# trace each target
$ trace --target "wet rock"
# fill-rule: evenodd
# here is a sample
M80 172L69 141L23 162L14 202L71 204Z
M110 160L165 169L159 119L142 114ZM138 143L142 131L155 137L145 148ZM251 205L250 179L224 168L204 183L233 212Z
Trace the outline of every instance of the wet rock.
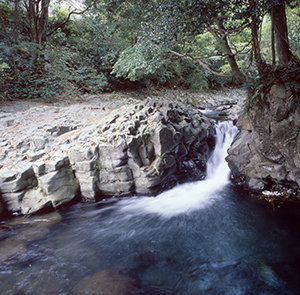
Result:
M40 226L37 224L28 224L30 225L25 225L21 227L14 229L14 233L16 237L15 239L18 241L23 242L27 245L35 241L40 240L48 236L50 232L49 228L45 226Z
M12 238L6 238L6 239L0 242L0 263L5 261L6 260L16 256L21 257L19 256L25 254L26 250L26 244L23 242L19 240Z
M241 130L228 152L227 160L233 174L234 178L245 177L245 183L250 189L254 189L259 191L265 189L275 183L293 183L293 185L300 186L300 173L299 151L300 147L299 124L300 113L299 108L290 108L287 103L291 94L290 90L286 87L277 85L273 85L267 97L267 101L256 106L252 106L247 115L241 117L237 124Z
M50 212L52 213L47 213L42 215L38 215L26 217L22 216L16 217L12 219L5 223L5 225L12 227L21 225L25 225L27 224L39 226L39 227L48 226L58 223L62 220L62 216L57 212Z
M265 264L261 264L259 270L260 279L266 284L273 287L279 287L283 283L272 268L269 266Z
M1 193L0 194L0 221L2 216L2 218L5 218L7 211L5 204L6 203L2 200Z
M43 264L39 263L37 264L29 264L28 267L23 270L23 274L27 279L22 282L22 284L17 284L16 289L19 290L15 293L20 294L40 295L41 294L46 295L61 294L65 293L64 288L63 281L58 277L56 273L54 273L50 270L48 265ZM37 274L39 275L34 275Z
M93 275L80 281L74 288L74 295L81 295L85 294L94 295L131 295L138 294L138 288L135 282L130 278L113 269L108 269Z

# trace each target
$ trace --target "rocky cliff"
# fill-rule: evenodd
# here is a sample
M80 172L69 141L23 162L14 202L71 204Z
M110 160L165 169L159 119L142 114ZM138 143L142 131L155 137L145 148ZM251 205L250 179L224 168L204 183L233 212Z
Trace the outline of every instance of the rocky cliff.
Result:
M212 122L196 108L173 103L150 100L146 102L132 101L123 101L113 108L110 102L95 104L89 106L71 105L67 107L55 107L43 105L14 113L1 113L0 124L1 133L0 174L0 214L18 212L25 214L54 209L62 205L78 201L82 198L97 200L111 196L144 195L152 195L182 180L195 180L204 178L206 164L214 145L214 131Z
M260 191L276 184L285 184L299 189L300 181L300 107L291 90L287 87L277 85L273 85L265 100L252 106L249 111L240 118L237 124L241 130L238 136L229 150L229 155L227 159L233 175L237 179L243 179L249 188Z

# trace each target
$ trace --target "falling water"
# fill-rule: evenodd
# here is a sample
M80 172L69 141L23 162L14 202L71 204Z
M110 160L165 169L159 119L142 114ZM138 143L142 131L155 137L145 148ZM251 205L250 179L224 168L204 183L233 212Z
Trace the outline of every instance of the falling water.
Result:
M132 198L119 202L120 209L123 211L141 213L155 213L165 217L170 217L202 208L213 202L215 199L221 197L216 193L228 183L230 171L225 160L228 149L239 129L230 121L228 122L221 122L216 125L216 145L214 151L207 164L207 175L206 180L180 185L155 197L140 197Z
M300 217L300 209L296 207L275 209L264 205L245 191L237 188L228 181L229 171L225 161L226 151L238 130L230 122L216 124L216 146L214 152L207 165L207 178L203 181L180 185L155 197L142 197L119 199L112 198L95 203L81 203L52 214L49 218L44 215L40 217L34 216L25 219L11 230L7 228L0 228L0 294L7 295L68 295L73 294L78 283L106 270L116 270L135 281L140 289L140 295L280 295L299 295L300 285L300 237L299 233ZM118 284L112 277L101 285ZM102 290L97 290L95 294L112 294ZM92 289L98 282L90 282ZM90 294L86 289L81 294ZM16 218L12 224L19 223Z

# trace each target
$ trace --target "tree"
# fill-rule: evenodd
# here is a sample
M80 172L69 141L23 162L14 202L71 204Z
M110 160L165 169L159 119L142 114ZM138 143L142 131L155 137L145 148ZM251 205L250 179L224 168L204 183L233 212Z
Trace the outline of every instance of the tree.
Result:
M272 22L272 26L274 30L274 40L276 45L276 49L278 60L278 64L282 66L289 66L292 60L293 56L289 43L287 23L285 8L285 1L276 1L274 5L271 7L270 12Z
M193 45L198 36L209 32L216 40L215 45L216 49L215 56L221 57L226 60L231 70L231 75L236 82L243 82L247 79L253 55L255 64L260 75L269 70L273 66L268 66L261 52L260 35L262 21L266 14L270 13L274 32L274 40L270 44L276 44L276 51L279 65L287 66L291 61L293 56L289 46L285 10L286 5L292 1L274 0L252 0L244 1L236 0L232 1L224 0L220 1L210 0L184 0L146 1L147 5L137 0L131 1L109 1L111 10L117 5L121 18L131 17L135 9L143 12L138 21L145 24L136 31L138 35L134 42L142 42L139 46L134 44L121 55L119 64L115 71L131 77L130 71L136 71L133 63L122 70L121 65L125 65L122 60L133 61L126 56L130 53L134 57L135 49L140 50L146 39L151 43L161 48L160 53L166 58L167 52L183 59L194 60L206 70L221 77L225 75L219 71L221 67L217 68L211 63L213 56L208 57L204 52L199 52ZM241 46L233 41L237 35L245 36L251 30L251 38L243 41ZM158 60L158 65L163 66L163 59L157 56ZM146 69L147 60L144 60L144 68ZM148 63L154 64L153 58ZM276 66L274 57L272 65ZM127 13L129 6L131 13Z
M216 55L222 57L226 58L231 70L231 77L238 82L244 82L246 79L245 75L241 70L237 62L236 56L249 53L249 41L243 48L239 49L232 44L231 37L241 33L249 25L249 20L244 17L246 14L240 1L211 1L203 1L195 0L191 1L183 0L181 1L167 0L165 1L152 1L147 2L147 8L152 2L153 10L145 9L143 14L144 18L143 23L147 25L140 27L138 40L142 42L147 39L163 48L164 52L168 52L184 59L194 60L208 71L222 77L227 76L213 68L208 57L202 56L195 52L191 44L195 41L198 35L207 32L211 33L215 39ZM130 5L126 0L126 7L129 5L133 11L136 4L136 1L130 1ZM124 53L120 58L125 58ZM118 9L121 8L119 3ZM127 17L124 12L123 16Z
M47 35L48 22L49 8L50 0L25 0L23 3L27 13L27 19L31 34L31 41L36 44L41 45L45 43Z

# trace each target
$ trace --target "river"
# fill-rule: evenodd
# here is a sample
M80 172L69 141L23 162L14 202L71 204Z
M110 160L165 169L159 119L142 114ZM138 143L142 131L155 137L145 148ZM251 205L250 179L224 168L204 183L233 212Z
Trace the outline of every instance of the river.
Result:
M6 228L0 242L0 293L18 295L73 294L73 290L80 280L107 269L114 269L133 279L141 289L139 294L218 295L249 295L300 294L300 208L294 207L273 208L261 202L255 197L229 183L229 170L224 159L228 148L237 130L231 123L225 122L217 125L217 141L216 148L207 166L207 178L202 181L180 185L155 197L139 197L116 199L112 198L95 203L81 203L59 211L59 219L53 224L44 225L42 216L32 217L10 229ZM3 254L11 252L16 255Z

